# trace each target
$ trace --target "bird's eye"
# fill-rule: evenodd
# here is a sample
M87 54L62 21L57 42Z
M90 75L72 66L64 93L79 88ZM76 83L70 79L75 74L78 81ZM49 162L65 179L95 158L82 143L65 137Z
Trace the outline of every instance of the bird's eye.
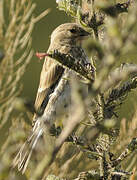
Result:
M70 29L71 34L72 33L76 33L77 32L76 29Z

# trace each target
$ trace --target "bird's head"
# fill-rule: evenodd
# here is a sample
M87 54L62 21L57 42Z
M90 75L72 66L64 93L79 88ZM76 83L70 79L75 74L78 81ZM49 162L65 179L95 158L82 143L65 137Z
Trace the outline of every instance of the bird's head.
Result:
M77 41L81 39L84 39L82 38L90 35L90 33L86 31L79 25L75 23L66 23L64 24L63 24L59 26L55 29L51 35L51 43L57 43L61 45L61 44L64 45L73 45L77 44Z

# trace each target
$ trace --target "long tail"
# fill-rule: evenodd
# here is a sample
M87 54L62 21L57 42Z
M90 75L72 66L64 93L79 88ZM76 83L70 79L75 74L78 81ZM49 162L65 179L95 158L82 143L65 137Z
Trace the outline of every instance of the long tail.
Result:
M19 171L22 171L22 175L24 173L27 167L33 151L39 139L43 133L43 128L41 128L40 124L36 122L34 128L33 127L33 132L32 134L23 145L16 156L13 161L13 167L16 167L17 166Z

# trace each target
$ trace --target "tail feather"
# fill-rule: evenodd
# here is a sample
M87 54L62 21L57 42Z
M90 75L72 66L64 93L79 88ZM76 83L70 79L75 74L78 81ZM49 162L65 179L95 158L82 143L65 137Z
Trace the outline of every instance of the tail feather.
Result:
M33 130L34 130L32 134L25 143L24 143L16 156L13 161L13 167L16 167L17 166L19 171L22 171L22 175L24 173L27 167L33 151L39 139L43 133L43 129L38 126L37 127L35 126Z

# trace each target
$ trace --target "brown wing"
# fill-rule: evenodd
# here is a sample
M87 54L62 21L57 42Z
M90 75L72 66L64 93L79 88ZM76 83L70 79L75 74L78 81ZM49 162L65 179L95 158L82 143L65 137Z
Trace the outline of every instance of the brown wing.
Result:
M53 86L57 84L55 83L59 81L58 80L61 76L63 72L63 67L59 66L52 58L48 57L46 57L44 62L40 78L40 82L36 98L35 103L35 107L38 112L40 111L40 112L44 110L48 101L49 96L52 92L53 90Z

